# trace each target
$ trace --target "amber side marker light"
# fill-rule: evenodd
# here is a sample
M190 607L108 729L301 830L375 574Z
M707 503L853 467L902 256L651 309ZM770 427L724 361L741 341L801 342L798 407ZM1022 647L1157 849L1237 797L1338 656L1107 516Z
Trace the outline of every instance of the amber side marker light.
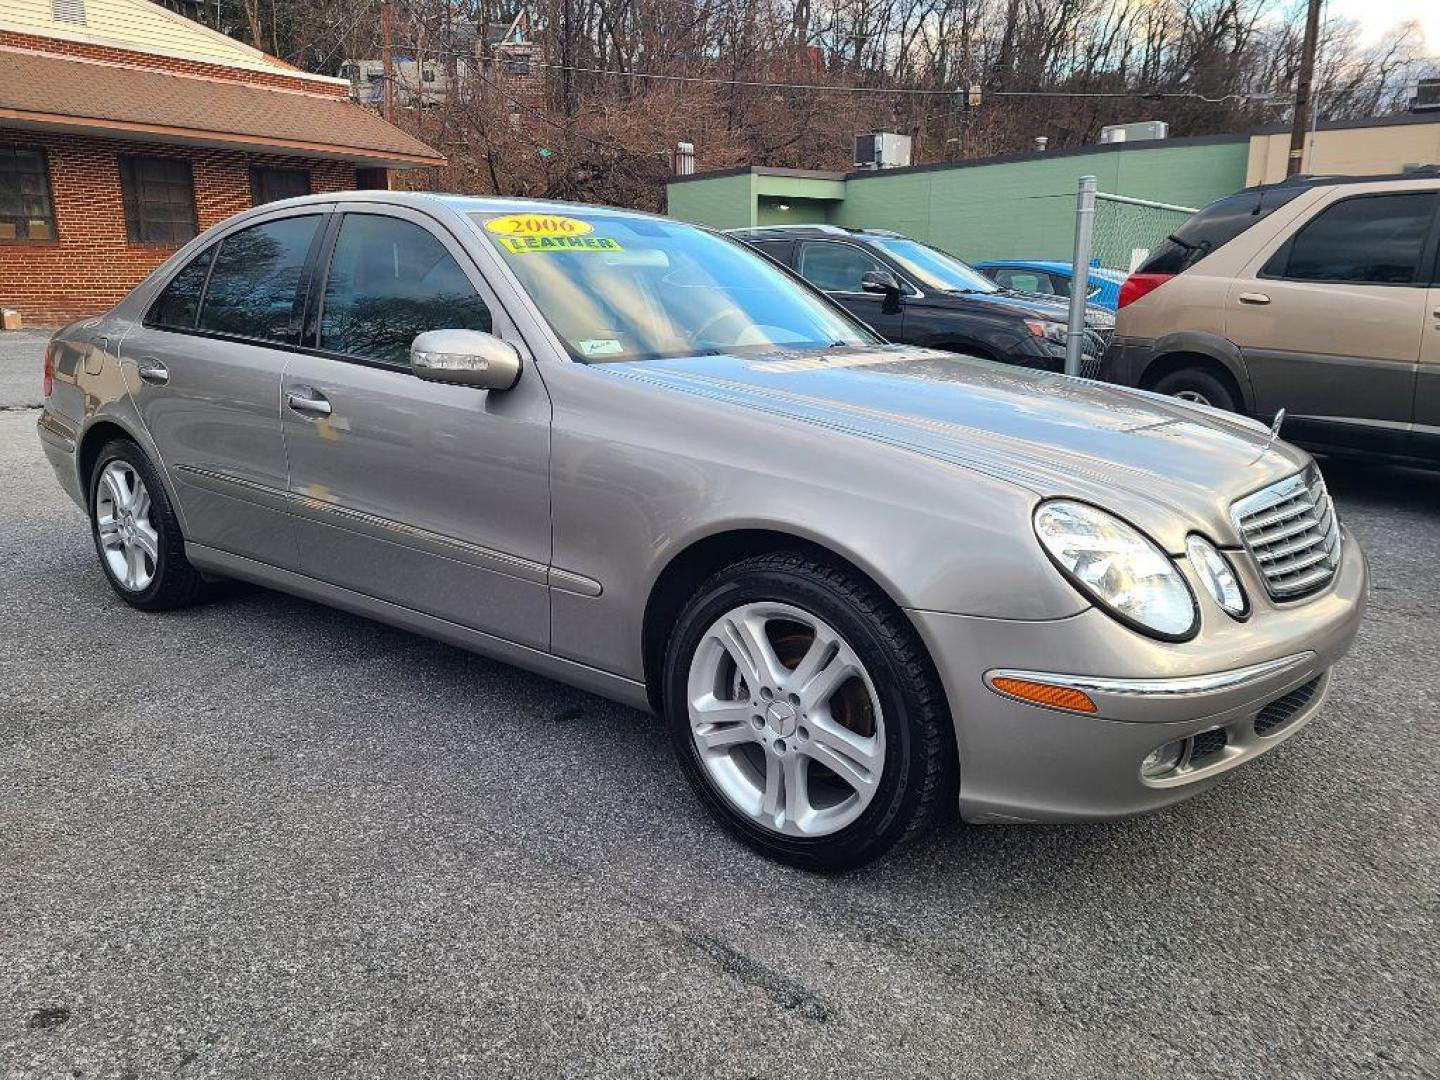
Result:
M1076 689L1004 676L991 679L991 687L1002 694L1043 706L1093 714L1098 711L1095 703L1088 695Z

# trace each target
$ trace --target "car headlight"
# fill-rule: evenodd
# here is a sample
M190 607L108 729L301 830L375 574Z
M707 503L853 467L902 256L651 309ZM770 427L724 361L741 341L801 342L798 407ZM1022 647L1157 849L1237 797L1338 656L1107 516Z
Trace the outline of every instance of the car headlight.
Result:
M1248 614L1249 604L1242 587L1229 561L1214 545L1198 534L1191 534L1187 539L1186 548L1189 559L1205 590L1220 607L1233 617L1242 618Z
M1031 334L1048 342L1062 347L1066 345L1068 340L1068 327L1067 323L1048 320L1026 320L1025 325Z
M1180 641L1193 637L1199 627L1199 611L1185 578L1166 553L1148 537L1115 516L1087 504L1066 500L1052 500L1041 503L1034 513L1034 528L1042 546L1075 586L1091 600L1134 629L1165 640Z

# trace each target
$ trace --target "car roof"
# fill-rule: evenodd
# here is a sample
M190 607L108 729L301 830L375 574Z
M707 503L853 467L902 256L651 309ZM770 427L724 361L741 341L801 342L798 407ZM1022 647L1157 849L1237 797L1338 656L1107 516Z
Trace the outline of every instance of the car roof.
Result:
M895 231L882 229L856 229L822 223L758 226L734 228L725 230L727 234L742 239L779 239L800 237L805 238L840 237L855 238L879 237L884 238L909 238Z
M593 215L656 218L660 216L642 211L576 202L506 197L473 196L427 191L355 190L310 195L284 200L283 205L294 205L363 202L422 208L439 204L459 213L571 213ZM269 209L283 204L277 202L265 204Z

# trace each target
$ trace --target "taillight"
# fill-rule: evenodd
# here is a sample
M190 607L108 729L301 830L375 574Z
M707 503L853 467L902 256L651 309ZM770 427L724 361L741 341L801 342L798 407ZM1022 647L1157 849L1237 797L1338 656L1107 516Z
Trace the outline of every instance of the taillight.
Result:
M48 342L44 351L43 372L43 395L47 398L51 396L53 389L53 373L54 369L53 352L56 343L52 342Z
M1124 282L1119 293L1118 307L1123 308L1145 296L1176 275L1171 274L1157 273L1131 273Z

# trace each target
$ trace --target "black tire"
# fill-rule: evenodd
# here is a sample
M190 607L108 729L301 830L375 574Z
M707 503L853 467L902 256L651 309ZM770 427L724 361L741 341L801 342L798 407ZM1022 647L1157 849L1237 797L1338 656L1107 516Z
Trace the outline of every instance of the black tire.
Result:
M107 444L98 455L88 481L88 508L93 540L102 570L112 588L127 604L144 611L155 612L188 606L203 598L207 589L206 582L185 556L183 534L163 485L155 469L141 449L129 439L116 439ZM157 535L153 574L147 586L139 590L128 588L118 579L108 560L101 540L97 508L97 489L106 467L117 460L128 464L143 482L150 501L149 517Z
M1239 405L1233 390L1222 377L1202 367L1185 367L1169 373L1158 380L1153 388L1158 393L1185 398L1223 410L1233 412L1238 411Z
M666 722L680 767L700 798L729 831L756 850L779 861L814 871L839 872L872 862L955 812L958 770L951 717L936 672L915 629L897 606L867 580L798 551L759 555L727 567L702 584L679 617L669 641L663 679ZM794 606L821 619L842 636L865 666L878 697L885 734L884 765L876 792L858 819L832 834L814 838L789 836L763 827L735 808L717 788L702 763L692 735L687 700L687 684L692 658L710 626L737 606L759 602L777 602Z

